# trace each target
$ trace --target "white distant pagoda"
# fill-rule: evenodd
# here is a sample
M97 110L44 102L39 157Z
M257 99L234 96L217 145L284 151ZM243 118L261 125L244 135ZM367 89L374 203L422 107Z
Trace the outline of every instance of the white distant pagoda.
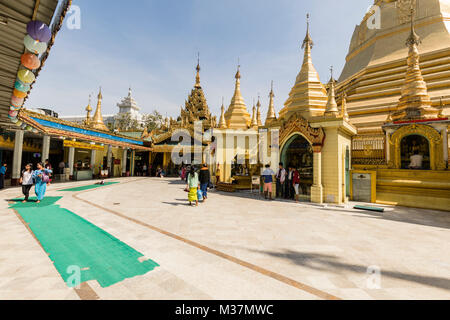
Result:
M131 117L139 121L140 122L142 122L142 114L140 113L140 109L136 101L132 96L132 92L131 88L129 88L128 95L127 97L123 98L121 102L116 105L119 107L119 113L116 115L119 116L128 113L132 116Z

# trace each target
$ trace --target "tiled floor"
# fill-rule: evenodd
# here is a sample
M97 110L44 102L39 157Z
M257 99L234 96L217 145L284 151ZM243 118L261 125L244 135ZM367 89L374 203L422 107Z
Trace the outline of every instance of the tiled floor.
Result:
M57 190L88 183L84 182L50 186L48 195L64 197L57 204L74 212L105 230L161 265L156 270L103 289L94 280L88 283L100 299L320 299L325 294L345 299L450 299L450 213L406 208L386 208L384 215L354 210L349 207L324 207L280 201L267 202L254 196L211 192L208 201L197 208L187 206L184 186L174 179L138 178L123 178L119 184L79 193L62 192ZM0 299L79 299L80 295L67 287L38 243L4 200L21 195L19 188L0 191ZM367 269L372 266L380 269L381 277L367 274Z

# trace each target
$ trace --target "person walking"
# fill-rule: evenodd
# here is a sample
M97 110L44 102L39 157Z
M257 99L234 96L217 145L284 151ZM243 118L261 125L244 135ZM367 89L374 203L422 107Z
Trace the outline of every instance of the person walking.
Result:
M38 163L37 166L37 170L33 172L32 176L35 182L35 191L37 198L37 203L40 203L43 199L45 195L46 191L47 184L49 183L49 175L53 172L49 169L46 169L42 163Z
M200 172L199 177L200 187L202 194L203 198L203 202L205 202L207 198L207 195L208 187L211 181L211 177L210 174L209 169L206 163L205 163L201 169Z
M62 160L59 164L59 170L60 174L64 174L65 166L65 162L63 161Z
M21 177L19 181L19 182L22 186L22 193L23 193L25 197L23 201L21 202L25 203L28 202L29 198L29 194L32 186L33 186L33 171L32 169L33 165L31 164L27 164L24 171L22 171Z
M0 168L0 190L4 188L5 174L6 176L7 169L7 165L5 162Z
M289 199L294 199L294 195L293 180L293 174L294 170L293 165L289 165L287 173L286 184L285 182L286 188L286 198Z
M277 170L276 179L276 194L277 198L284 198L285 196L285 186L284 186L286 178L286 171L283 166L283 164L281 161L279 164L279 169Z
M264 181L264 185L263 190L265 198L266 199L272 200L272 189L273 177L275 174L273 170L271 169L269 164L268 163L265 167L265 169L262 174Z
M187 172L186 168L183 164L181 171L181 175L180 176L182 181L185 181L186 180L186 176Z
M299 194L300 176L299 171L295 168L294 168L292 176L292 184L295 194L295 200L298 204L299 198Z
M190 170L187 177L187 181L188 197L189 205L192 205L192 202L195 202L196 206L198 206L198 200L197 191L199 188L199 183L198 174L195 170L194 166L191 166Z
M144 162L143 168L142 166L143 172L143 176L147 176L147 169L148 169L146 164Z

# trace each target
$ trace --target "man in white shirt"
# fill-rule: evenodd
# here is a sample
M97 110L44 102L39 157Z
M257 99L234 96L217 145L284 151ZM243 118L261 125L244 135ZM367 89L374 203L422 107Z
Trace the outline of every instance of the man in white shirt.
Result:
M422 169L423 160L423 156L418 153L420 152L416 151L413 153L415 154L410 157L410 162L411 160L409 167L411 169Z

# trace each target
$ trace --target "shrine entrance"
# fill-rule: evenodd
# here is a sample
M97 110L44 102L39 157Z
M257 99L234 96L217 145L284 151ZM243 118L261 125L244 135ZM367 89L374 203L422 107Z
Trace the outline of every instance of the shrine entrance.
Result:
M309 201L311 194L311 187L313 184L313 176L314 172L313 167L313 150L311 144L300 134L294 134L284 145L281 154L281 161L287 169L290 165L291 166L299 171L300 175L300 196Z
M404 137L401 141L401 169L411 169L430 170L430 149L428 140L424 137L420 135L410 135Z

